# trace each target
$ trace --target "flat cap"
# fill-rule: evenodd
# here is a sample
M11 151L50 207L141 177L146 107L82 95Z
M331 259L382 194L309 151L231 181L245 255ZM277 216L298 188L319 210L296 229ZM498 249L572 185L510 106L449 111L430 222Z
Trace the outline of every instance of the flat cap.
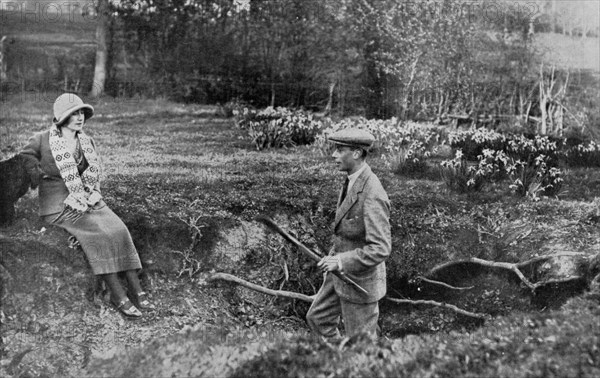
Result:
M374 136L367 131L361 129L355 128L345 128L347 129L340 130L329 135L328 140L336 144L346 146L366 148L370 148L375 140Z

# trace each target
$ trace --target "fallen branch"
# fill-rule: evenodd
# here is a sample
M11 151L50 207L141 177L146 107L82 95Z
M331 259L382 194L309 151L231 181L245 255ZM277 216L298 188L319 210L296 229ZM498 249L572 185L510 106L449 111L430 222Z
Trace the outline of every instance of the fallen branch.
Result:
M465 287L455 287L443 282L430 279L427 278L422 276L418 276L417 278L425 282L436 285L439 285L449 289L456 290L468 290L473 288L473 286Z
M495 262L472 257L473 258L452 261L448 262L438 265L430 270L427 276L433 276L438 272L452 266L466 263L470 263L493 268L500 268L512 271L520 278L522 282L532 290L535 290L534 284L529 281L518 268L516 264L503 262Z
M216 273L208 278L208 281L220 280L223 281L233 282L240 285L255 291L274 296L285 298L296 299L304 301L311 303L314 299L314 296L310 296L299 293L281 290L275 290L271 289L255 284L249 282L245 280L230 274L224 273Z
M561 279L553 279L539 282L533 285L535 286L534 290L540 287L551 284L555 284L568 282L575 281L579 281L584 279L584 277L580 276L572 276L574 277L570 277Z
M490 315L482 313L476 313L465 310L453 305L441 302L434 301L430 300L415 300L401 299L386 297L389 300L395 303L401 304L422 305L428 305L440 307L448 309L460 314L480 319L485 319L490 318Z
M533 292L538 288L545 285L553 283L559 283L582 279L579 276L562 279L551 280L534 283L527 279L521 271L520 268L533 263L546 260L552 258L564 256L584 256L584 253L576 252L567 252L556 254L536 257L521 263L495 262L473 257L472 258L452 261L447 262L436 266L428 272L427 276L433 276L440 271L452 266L461 264L470 263L486 267L504 269L514 272L525 285Z
M538 256L528 260L515 264L520 268L521 268L527 265L537 262L546 260L552 258L556 257L575 256L587 256L587 254L580 252L562 252L562 253L550 255Z

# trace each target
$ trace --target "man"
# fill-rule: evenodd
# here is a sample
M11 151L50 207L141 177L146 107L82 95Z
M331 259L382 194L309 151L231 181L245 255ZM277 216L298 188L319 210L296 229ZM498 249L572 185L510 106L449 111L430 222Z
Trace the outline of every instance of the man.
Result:
M332 250L329 255L321 260L318 265L326 274L323 283L307 315L307 322L313 331L326 339L333 340L340 338L338 327L340 314L344 320L345 334L349 337L364 331L374 336L379 332L377 324L379 313L378 301L386 294L386 271L385 262L391 251L391 234L389 221L390 205L388 197L379 180L365 161L367 152L375 139L371 134L363 130L351 128L333 133L328 139L337 145L333 156L338 168L348 175L338 201L333 229L334 233ZM369 294L363 293L327 272L341 271L365 289Z

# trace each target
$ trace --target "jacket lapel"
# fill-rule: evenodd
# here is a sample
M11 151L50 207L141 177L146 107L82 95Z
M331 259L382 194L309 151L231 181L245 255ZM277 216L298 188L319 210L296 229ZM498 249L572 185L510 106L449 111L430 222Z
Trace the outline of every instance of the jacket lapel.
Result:
M367 165L365 169L356 180L350 190L347 194L345 199L340 205L339 201L340 196L338 199L338 206L336 210L336 214L334 224L334 230L344 216L352 206L358 199L358 194L363 191L366 182L371 173L371 168Z

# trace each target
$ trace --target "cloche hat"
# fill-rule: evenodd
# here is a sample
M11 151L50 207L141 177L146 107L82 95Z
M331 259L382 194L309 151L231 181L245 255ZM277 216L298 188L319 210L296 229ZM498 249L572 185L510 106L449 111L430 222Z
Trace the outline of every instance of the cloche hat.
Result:
M92 106L83 102L81 98L76 95L72 93L64 93L58 97L55 101L53 108L54 113L54 117L53 122L57 125L61 125L68 119L70 115L79 110L83 110L84 114L86 120L93 116L94 110Z

